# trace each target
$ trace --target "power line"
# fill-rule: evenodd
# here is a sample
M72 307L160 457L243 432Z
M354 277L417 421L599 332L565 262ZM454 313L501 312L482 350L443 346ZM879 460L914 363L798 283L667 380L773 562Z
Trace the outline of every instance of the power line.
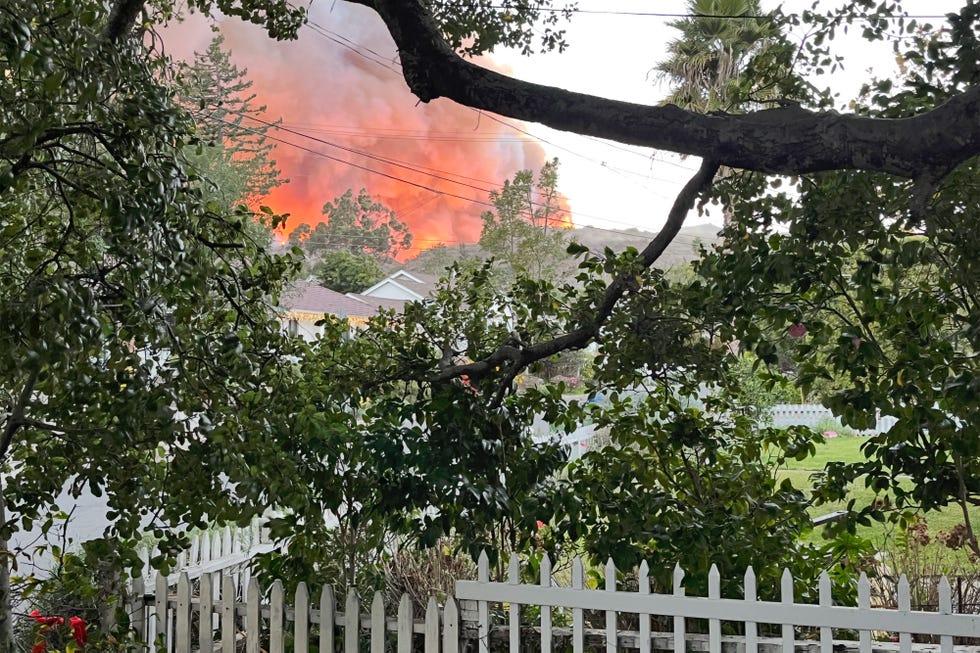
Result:
M536 6L535 10L544 13L563 13L583 15L602 15L636 17L693 19L698 18L740 20L755 20L772 19L773 15L759 14L741 14L737 15L727 14L664 12L628 10L583 9L575 7L554 7ZM880 19L887 20L910 19L946 19L947 15L934 14L930 15L921 15L884 16L876 14L852 14L842 14L842 18L861 19ZM489 5L481 8L503 11L510 11L515 8L502 5Z

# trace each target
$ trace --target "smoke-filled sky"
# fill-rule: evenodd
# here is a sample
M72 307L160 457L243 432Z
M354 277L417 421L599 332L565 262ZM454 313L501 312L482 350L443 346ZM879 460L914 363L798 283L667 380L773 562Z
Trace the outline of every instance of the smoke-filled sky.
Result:
M396 212L398 218L408 223L414 239L413 250L402 254L402 258L440 243L476 242L481 228L480 214L487 209L488 192L522 169L538 170L547 159L542 146L512 128L470 109L442 99L423 105L409 91L390 55L395 49L380 20L366 9L345 2L313 4L310 21L317 27L305 28L297 42L273 43L261 29L230 18L219 23L235 65L246 69L259 103L266 105L268 119L282 118L282 128L270 134L293 145L278 143L273 155L289 183L275 189L263 203L291 215L287 227L321 221L323 204L350 189L364 188ZM203 51L214 34L205 22L191 20L167 30L168 51L177 58L191 58L193 51Z
M399 72L394 46L379 19L365 8L335 0L317 0L310 5L311 19L296 42L276 43L260 29L232 19L217 21L236 65L247 69L259 101L267 105L269 118L282 118L284 128L275 135L293 145L279 144L274 154L290 183L274 192L265 202L278 211L291 213L289 227L321 219L321 206L349 188L366 188L408 222L416 239L414 250L478 240L487 193L522 168L538 169L546 159L558 156L561 161L559 188L568 199L575 222L618 231L634 227L655 231L660 227L674 196L700 162L646 149L624 146L485 115L442 99L422 105L408 90ZM686 12L686 0L579 0L581 10L569 26L569 51L527 58L504 50L483 63L528 80L640 103L654 104L667 92L648 72L664 55L666 44L677 35L665 14ZM889 44L868 46L852 35L839 46L851 55L848 68L816 83L840 89L842 108L871 73L887 75L895 71ZM214 34L204 19L182 22L165 32L167 48L176 58L191 58L193 51L203 51ZM904 4L910 13L941 13L952 8L953 0L909 0ZM799 11L809 0L786 0L783 11ZM720 221L720 216L691 216L687 222ZM777 2L763 0L767 9Z

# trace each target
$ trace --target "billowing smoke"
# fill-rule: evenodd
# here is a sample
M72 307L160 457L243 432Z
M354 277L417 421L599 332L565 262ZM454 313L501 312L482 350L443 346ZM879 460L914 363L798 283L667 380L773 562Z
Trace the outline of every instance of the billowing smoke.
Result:
M259 103L268 106L267 117L281 117L284 129L270 134L302 148L279 143L273 154L289 183L274 190L263 203L281 213L289 213L287 233L299 224L323 221L322 205L347 190L364 188L394 210L409 225L414 238L412 253L443 243L475 242L479 237L485 205L461 198L487 202L489 192L520 169L538 170L546 159L543 149L514 130L478 112L443 99L422 105L410 92L400 74L393 42L378 17L365 8L341 2L325 2L312 5L311 26L302 29L299 41L280 43L270 40L261 29L230 19L219 24L235 64L247 70ZM194 50L203 51L213 35L199 24L178 25L167 45L179 40L177 56L189 57ZM373 159L340 148L369 152Z

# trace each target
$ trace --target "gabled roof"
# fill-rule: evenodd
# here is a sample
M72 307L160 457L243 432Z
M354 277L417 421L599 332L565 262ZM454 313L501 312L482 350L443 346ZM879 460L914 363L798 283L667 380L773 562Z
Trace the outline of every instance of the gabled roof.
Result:
M393 286L403 290L414 298L420 300L429 296L438 283L439 277L419 272L409 272L405 270L399 270L359 294L373 297L382 288Z
M343 317L370 317L377 314L377 307L363 300L331 290L311 281L296 281L282 293L280 300L280 306L283 310L292 314L308 314L318 319L326 313Z

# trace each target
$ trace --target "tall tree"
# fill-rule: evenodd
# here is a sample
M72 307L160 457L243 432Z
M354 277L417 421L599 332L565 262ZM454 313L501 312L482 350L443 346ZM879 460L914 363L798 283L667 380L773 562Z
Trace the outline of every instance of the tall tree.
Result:
M491 192L490 199L495 209L482 214L483 226L479 242L481 248L505 264L512 274L523 273L535 278L550 277L561 260L566 258L563 227L569 220L559 206L558 177L558 161L556 159L544 164L535 180L532 170L518 171L512 180L505 181L503 188Z
M687 9L691 16L668 23L682 34L667 45L668 58L658 63L655 69L661 78L669 83L671 90L664 102L699 112L718 111L732 111L746 97L738 86L749 60L756 54L775 43L780 33L775 21L763 15L759 0L688 0ZM762 80L752 79L752 85L759 85Z
M273 188L284 183L272 157L274 145L267 135L280 121L271 121L266 115L266 106L255 106L256 94L251 92L253 82L247 78L247 70L240 69L231 62L231 53L224 48L224 37L219 35L212 40L204 53L195 53L193 63L182 64L178 79L180 99L195 118L197 139L188 153L188 159L206 181L205 192L223 206L231 207L238 203L253 205Z
M113 41L102 35L116 15L102 2L11 0L0 9L0 246L0 470L0 545L15 531L37 524L48 530L59 493L105 495L111 520L103 539L91 545L93 555L138 567L143 564L123 546L148 531L161 537L164 554L152 562L164 568L183 531L216 520L240 520L264 511L271 488L282 498L304 489L291 481L290 462L276 414L256 409L263 396L290 380L291 371L282 362L289 345L268 305L295 266L291 259L269 256L242 226L251 216L207 202L182 153L195 136L193 118L175 102L168 62L137 39ZM0 651L10 650L9 550L0 554Z

